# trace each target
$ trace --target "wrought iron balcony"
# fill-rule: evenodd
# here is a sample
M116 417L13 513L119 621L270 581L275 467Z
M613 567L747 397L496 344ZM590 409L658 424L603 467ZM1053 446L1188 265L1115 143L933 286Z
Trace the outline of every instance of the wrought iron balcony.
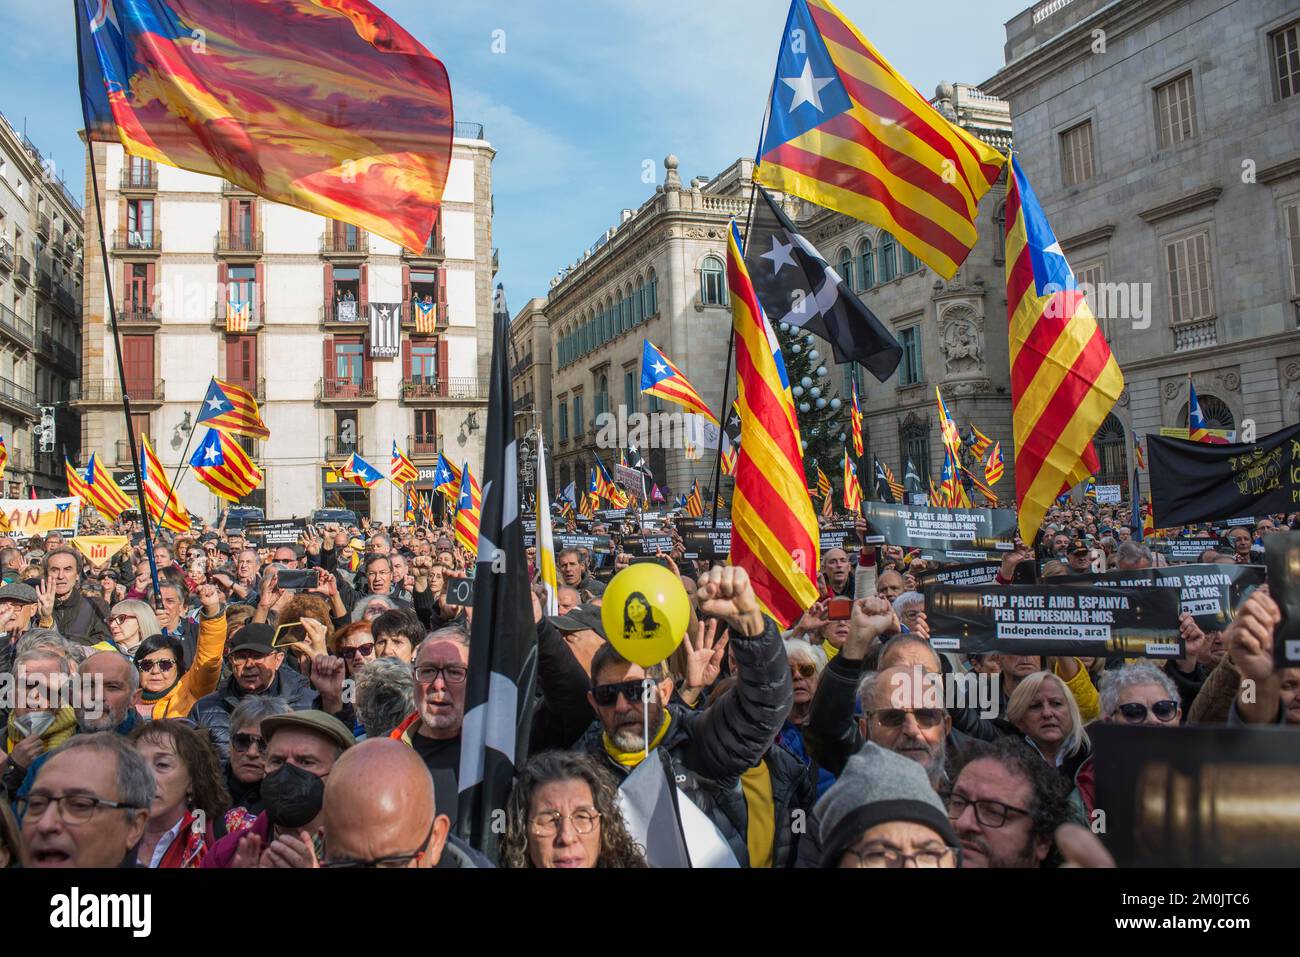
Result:
M21 316L8 307L0 303L0 331L8 335L13 339L30 350L35 348L36 329L32 321Z
M27 415L35 416L39 414L37 397L34 392L7 379L0 377L0 404Z
M439 436L435 435L419 434L421 435L407 435L406 451L414 458L436 457L440 450Z
M119 379L111 378L82 379L71 384L71 400L89 404L120 404L122 397ZM128 396L132 402L147 404L161 403L164 399L165 385L164 380L158 380L152 383L128 383Z
M228 231L223 230L218 233L215 242L215 251L216 255L227 258L257 258L262 255L264 247L264 234L260 232L242 231L244 230Z
M331 376L318 380L317 399L324 402L342 402L347 401L373 403L377 398L376 384L374 377L343 377Z
M350 455L354 453L364 456L365 441L363 436L356 437L351 441L345 441L337 435L326 435L324 443L324 460L336 460Z
M345 232L325 232L321 239L321 252L323 256L334 258L363 258L369 254L369 235L362 230L350 235Z
M487 397L486 385L476 378L454 378L438 379L434 377L419 377L414 381L404 382L402 386L402 400L408 403L431 402L441 400L479 400Z
M121 227L113 236L113 252L118 253L161 253L162 241L161 231L157 229L147 230L132 230Z
M119 191L155 191L158 187L158 171L156 165L150 163L143 167L133 166L129 164L122 169L119 187Z

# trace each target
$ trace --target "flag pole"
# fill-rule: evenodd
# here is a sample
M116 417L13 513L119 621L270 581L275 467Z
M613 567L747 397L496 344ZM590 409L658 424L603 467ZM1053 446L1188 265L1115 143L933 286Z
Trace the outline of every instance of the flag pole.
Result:
M188 464L188 453L198 424L197 419L190 429L189 435L174 474L161 514L165 515L175 495L179 481Z
M95 142L91 135L91 125L85 109L85 100L83 95L83 123L85 127L95 214L98 230L104 286L104 295L109 315L111 336L113 343L132 465L137 487L137 501L140 511L147 557L156 607L161 607L158 571L150 527L150 521L140 466L140 459L135 439L120 339L117 311L112 288L111 269L106 238L95 157ZM77 37L78 83L86 76L82 53L82 17L76 0L72 0Z

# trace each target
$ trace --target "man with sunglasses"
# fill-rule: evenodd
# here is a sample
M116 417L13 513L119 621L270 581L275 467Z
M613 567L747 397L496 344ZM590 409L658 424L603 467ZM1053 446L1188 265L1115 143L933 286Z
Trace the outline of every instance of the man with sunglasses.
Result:
M696 595L700 616L716 618L727 627L738 680L735 687L702 713L671 702L673 683L662 663L646 668L626 660L610 645L602 646L592 658L589 700L599 720L581 740L577 748L594 756L621 781L656 747L670 766L683 792L707 815L742 866L749 864L746 800L739 784L740 776L756 765L771 745L792 705L793 694L790 668L777 625L762 614L748 576L742 567L714 567L699 576ZM647 679L650 693L644 698Z

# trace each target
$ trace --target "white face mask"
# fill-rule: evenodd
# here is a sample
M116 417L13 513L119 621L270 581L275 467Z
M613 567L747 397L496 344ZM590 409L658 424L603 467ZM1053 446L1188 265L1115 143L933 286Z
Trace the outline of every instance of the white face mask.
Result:
M26 737L42 734L55 720L54 712L42 711L30 713L20 718L15 719L15 727L22 732L21 736Z

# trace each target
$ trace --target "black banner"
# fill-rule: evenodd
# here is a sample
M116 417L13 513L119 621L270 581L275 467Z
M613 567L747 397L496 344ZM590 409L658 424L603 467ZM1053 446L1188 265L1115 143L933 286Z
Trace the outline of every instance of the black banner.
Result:
M674 546L672 537L666 534L658 535L629 536L624 539L622 545L622 550L635 557L654 557L657 551L668 557Z
M938 651L995 652L1024 655L1141 656L1157 658L1180 658L1186 653L1179 632L1177 592L1165 589L1132 589L1089 587L1063 588L1057 585L1000 586L996 588L941 585L927 586L925 610L931 633L930 645Z
M1155 527L1168 528L1193 523L1251 517L1262 514L1295 511L1300 502L1300 423L1266 436L1253 444L1216 445L1147 434L1151 492Z
M305 531L307 523L306 519L291 519L289 520L271 520L250 522L245 526L244 533L249 540L269 546L294 545Z
M720 522L717 531L707 529L682 532L683 543L686 549L685 557L709 560L724 560L729 557L732 534L730 528L723 529Z
M983 560L931 569L927 569L918 576L918 584L922 587L929 584L969 585L993 583L1001 567L1001 561Z
M1052 584L1087 585L1132 589L1155 588L1173 590L1178 597L1179 611L1189 613L1204 631L1219 631L1232 621L1234 609L1257 587L1265 582L1265 568L1259 565L1191 564L1174 567L1063 576L1051 578Z
M1267 570L1271 597L1278 604L1282 617L1274 632L1274 660L1277 668L1300 667L1300 532L1278 532L1265 536L1265 566Z
M827 549L836 548L851 550L857 547L856 527L854 520L841 520L829 522L819 530L820 534L820 550L823 554Z
M706 531L714 528L714 524L709 517L681 517L673 520L677 529L684 537L687 531ZM732 521L728 514L720 511L716 525L718 531L724 530L730 533L732 526Z
M929 550L936 556L950 554L955 557L966 551L971 558L984 558L986 552L1013 551L1017 524L1016 514L1013 510L924 508L867 502L863 505L870 528L883 535L890 544Z
M607 535L575 534L556 532L553 537L557 552L562 549L571 548L585 548L594 555L603 554L610 554L612 550L612 539Z
M1158 543L1152 542L1146 543L1155 551L1164 551L1170 562L1187 563L1197 563L1202 553L1207 549L1219 549L1220 543L1216 538L1172 538L1166 540L1167 548L1162 548Z

